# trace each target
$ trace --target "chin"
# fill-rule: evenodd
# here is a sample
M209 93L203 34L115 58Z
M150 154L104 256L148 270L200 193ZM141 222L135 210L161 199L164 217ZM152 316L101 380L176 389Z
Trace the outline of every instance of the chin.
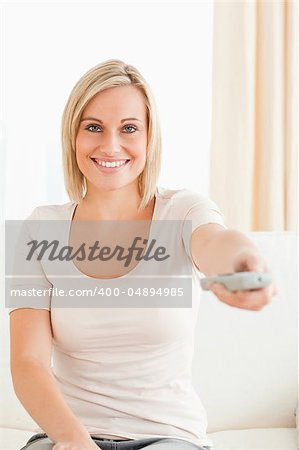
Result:
M122 188L126 187L130 185L135 181L137 184L137 178L136 180L125 182L113 182L101 184L91 183L90 181L90 186L91 184L93 188L102 190L111 191L118 190Z

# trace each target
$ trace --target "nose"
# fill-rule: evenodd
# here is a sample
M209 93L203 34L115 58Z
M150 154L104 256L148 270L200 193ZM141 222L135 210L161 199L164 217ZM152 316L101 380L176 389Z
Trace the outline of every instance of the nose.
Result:
M118 136L116 133L110 132L111 133L106 132L102 137L100 148L101 152L107 155L111 155L115 153L119 153L121 151L121 147Z

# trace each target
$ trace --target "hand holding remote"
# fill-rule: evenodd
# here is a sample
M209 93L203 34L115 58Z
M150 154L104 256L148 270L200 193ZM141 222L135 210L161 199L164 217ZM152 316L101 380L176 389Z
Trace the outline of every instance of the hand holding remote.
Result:
M255 311L259 311L271 301L272 297L277 294L277 290L269 269L268 265L262 256L253 250L249 249L243 251L236 255L233 265L234 272L231 274L222 274L219 279L210 280L204 279L200 281L204 289L208 288L217 296L219 300L233 307Z

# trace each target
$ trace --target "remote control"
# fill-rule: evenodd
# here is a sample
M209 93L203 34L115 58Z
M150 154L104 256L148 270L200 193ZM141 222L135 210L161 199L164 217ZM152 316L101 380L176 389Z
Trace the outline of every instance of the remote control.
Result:
M225 274L221 274L214 276L208 277L200 279L200 283L203 290L210 290L210 285L214 282L223 284L228 290L233 291L243 290L260 289L265 287L269 285L272 281L272 277L270 273L264 272L237 272L233 273Z

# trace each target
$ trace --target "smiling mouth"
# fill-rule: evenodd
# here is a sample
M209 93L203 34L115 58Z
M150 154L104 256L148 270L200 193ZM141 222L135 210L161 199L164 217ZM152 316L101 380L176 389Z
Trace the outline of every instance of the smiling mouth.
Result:
M101 160L97 158L91 158L97 166L108 168L119 168L127 164L130 160L131 159L122 159L110 161L107 161Z

